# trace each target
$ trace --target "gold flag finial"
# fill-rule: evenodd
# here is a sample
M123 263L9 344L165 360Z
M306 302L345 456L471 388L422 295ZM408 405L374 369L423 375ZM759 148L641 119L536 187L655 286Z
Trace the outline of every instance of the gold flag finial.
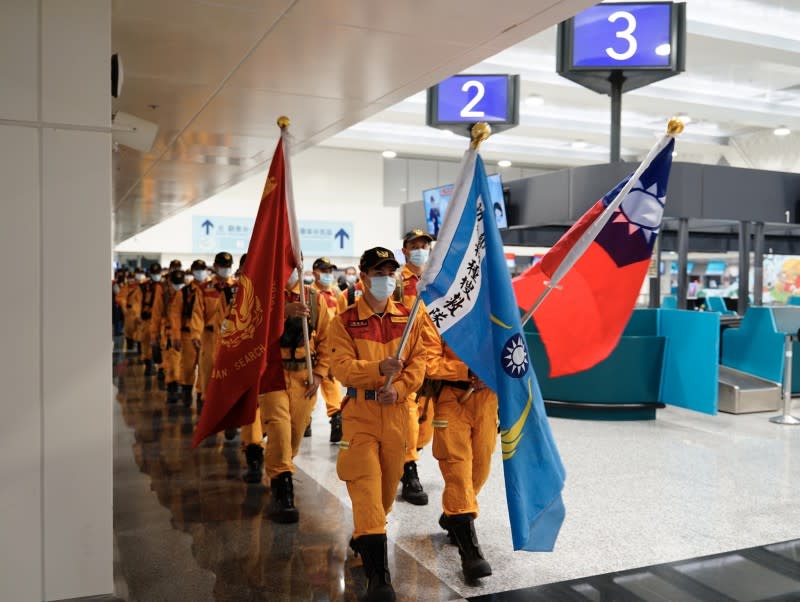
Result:
M473 149L478 149L481 143L487 139L488 139L491 134L491 126L485 122L478 122L471 128L471 145Z
M667 134L672 136L676 136L681 134L684 130L685 125L681 119L677 117L674 117L669 120L667 127Z
M281 130L288 128L291 122L290 121L289 117L285 116L280 116L277 120L277 124Z

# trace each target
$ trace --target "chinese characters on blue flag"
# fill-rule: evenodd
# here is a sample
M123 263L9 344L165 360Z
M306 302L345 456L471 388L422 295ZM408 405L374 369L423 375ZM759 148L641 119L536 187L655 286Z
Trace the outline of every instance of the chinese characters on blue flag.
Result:
M483 162L475 149L469 149L465 156L452 200L424 275L419 284L419 291L430 317L444 340L470 369L498 395L502 451L507 500L514 550L552 551L565 513L561 494L565 478L565 472L548 423L539 386L530 361L498 229L490 211L486 213L485 200L490 198Z

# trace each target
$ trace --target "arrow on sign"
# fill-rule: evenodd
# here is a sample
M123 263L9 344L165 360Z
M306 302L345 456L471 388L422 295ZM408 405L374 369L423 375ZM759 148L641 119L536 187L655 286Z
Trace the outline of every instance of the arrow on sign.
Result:
M206 219L201 225L201 227L205 229L206 236L207 235L209 235L212 228L213 228L213 224L210 220Z
M340 249L344 249L344 244L345 238L349 240L350 237L346 231L342 228L334 235L334 238L338 238L340 243Z

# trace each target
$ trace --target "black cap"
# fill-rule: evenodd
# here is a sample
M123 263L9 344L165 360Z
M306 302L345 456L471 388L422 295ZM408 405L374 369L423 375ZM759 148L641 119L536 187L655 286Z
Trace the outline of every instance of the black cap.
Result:
M433 236L426 232L420 229L413 229L406 233L403 238L403 243L404 245L409 242L416 239L420 238L424 238L431 242L435 240Z
M396 260L394 254L391 250L381 247L376 247L367 250L361 255L359 266L363 272L376 268L386 263L391 263L394 265L394 269L398 269L400 265Z
M172 271L169 276L170 282L173 284L183 284L185 275L184 271L177 269L179 270Z
M191 265L191 271L199 270L203 270L207 269L207 267L205 261L201 259L198 259L193 261Z
M181 261L177 259L174 259L170 261L169 268L170 271L174 270L178 270L182 269L182 265Z
M313 270L320 269L322 270L327 269L337 269L336 265L332 263L328 257L321 257L314 261L312 268Z
M143 268L137 267L134 270L134 274L144 273L144 270L141 269Z
M157 274L161 273L162 269L159 263L154 263L149 266L148 272L152 274Z
M231 254L227 252L219 252L215 257L214 261L214 265L224 268L232 267L233 262L233 258Z

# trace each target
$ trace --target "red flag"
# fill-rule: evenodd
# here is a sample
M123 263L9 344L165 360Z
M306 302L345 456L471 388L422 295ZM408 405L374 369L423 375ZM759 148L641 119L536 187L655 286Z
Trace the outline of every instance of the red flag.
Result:
M629 185L630 177L625 179L578 220L541 261L513 280L517 303L526 313L549 287L554 287L532 315L549 359L551 378L587 370L608 357L616 346L633 310L647 272L662 217L674 143L671 138L666 137L655 149L659 153L635 173L640 175ZM608 209L607 222L598 221Z
M282 389L283 372L279 352L279 341L284 327L284 287L300 256L292 240L297 240L289 169L284 130L274 153L251 236L246 262L241 273L237 292L228 317L223 322L220 343L205 396L205 404L192 443L194 447L207 437L222 430L253 423L260 388Z

